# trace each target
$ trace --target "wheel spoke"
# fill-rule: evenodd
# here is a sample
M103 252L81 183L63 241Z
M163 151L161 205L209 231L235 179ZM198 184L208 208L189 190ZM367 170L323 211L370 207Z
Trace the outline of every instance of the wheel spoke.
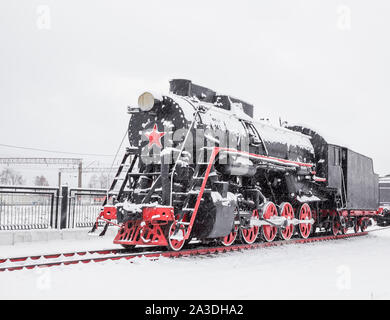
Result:
M311 209L307 203L303 203L305 204L302 204L299 210L299 216L298 216L300 220L310 220L312 217ZM310 235L311 230L312 226L310 223L300 223L299 226L299 230L301 237L305 239L309 237Z
M262 237L265 241L270 242L274 240L276 236L277 230L278 229L274 226L270 225L265 225L261 227L261 229ZM263 213L263 218L266 219L271 219L272 217L277 215L277 210L275 204L271 202L269 202L264 206Z
M249 228L243 228L241 227L239 231L240 233L240 237L243 242L248 244L252 244L256 239L259 231L259 227L257 226L253 226ZM258 218L259 216L257 209L252 212L252 218Z
M171 250L177 251L181 250L184 245L185 241L184 238L185 234L184 229L179 228L181 229L177 232L180 233L181 233L183 238L182 240L172 239L171 238L172 235L174 235L176 230L177 226L176 222L173 222L169 228L168 235L168 244Z
M289 220L293 219L294 217L293 209L290 203L286 202L287 203L282 203L280 206L280 213L279 215L284 217ZM292 237L294 229L294 225L290 224L283 229L280 229L279 233L281 238L285 240L289 240Z

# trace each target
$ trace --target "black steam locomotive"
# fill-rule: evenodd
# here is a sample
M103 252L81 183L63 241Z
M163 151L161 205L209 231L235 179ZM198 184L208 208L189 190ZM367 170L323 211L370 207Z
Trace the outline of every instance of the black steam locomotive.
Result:
M164 95L146 92L139 97L138 108L129 108L130 118L128 133L130 143L98 219L110 223L120 226L114 242L128 248L137 245L167 246L173 250L179 250L192 239L206 243L217 242L230 247L236 240L249 244L259 240L272 241L276 238L287 240L296 235L305 239L317 232L346 233L350 227L356 231L365 230L371 217L376 215L379 205L378 176L374 173L372 159L344 147L328 143L320 134L303 126L273 126L266 121L256 121L253 116L254 106L237 98L219 93L186 80L178 79L170 81L170 93Z

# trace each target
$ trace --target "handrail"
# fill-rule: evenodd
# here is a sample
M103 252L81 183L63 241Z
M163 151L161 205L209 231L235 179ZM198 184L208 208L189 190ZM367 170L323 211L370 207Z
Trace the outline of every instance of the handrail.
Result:
M177 165L178 161L182 155L182 154L184 150L185 146L190 134L193 127L196 122L196 120L199 115L200 109L198 108L194 114L194 117L184 139L182 147L175 161L174 166L171 173L170 190L170 206L172 206L173 198L173 183L174 175Z
M344 207L340 209L343 209L347 207L347 196L345 184L345 178L344 174L343 169L344 168L340 167L342 179L342 190L343 192L341 197L343 202L343 205Z

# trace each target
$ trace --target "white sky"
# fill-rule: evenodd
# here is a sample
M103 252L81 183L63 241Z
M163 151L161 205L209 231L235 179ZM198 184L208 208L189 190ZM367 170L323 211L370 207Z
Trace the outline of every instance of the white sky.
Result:
M389 115L390 49L388 34L390 27L390 1L331 0L239 1L216 0L210 1L163 0L145 1L22 1L2 0L0 4L0 143L48 149L87 153L114 154L128 125L127 105L136 103L138 95L144 90L168 90L168 80L176 77L192 79L196 83L243 99L256 105L256 117L269 117L275 121L281 116L283 120L308 124L357 151L373 158L375 171L380 174L390 173L388 157L390 146L386 127ZM48 153L25 151L0 147L0 156L65 156ZM49 6L49 15L42 13L40 5ZM111 158L99 158L101 162L110 163ZM51 183L56 183L55 171L51 176Z

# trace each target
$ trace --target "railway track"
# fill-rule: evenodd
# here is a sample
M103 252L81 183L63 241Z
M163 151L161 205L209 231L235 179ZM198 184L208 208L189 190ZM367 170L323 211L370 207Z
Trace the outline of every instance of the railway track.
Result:
M58 253L6 258L0 258L0 271L13 271L25 269L43 268L47 267L71 265L83 263L100 262L111 260L127 260L131 262L134 259L144 257L152 260L156 260L161 257L175 258L202 255L208 255L235 251L239 251L262 248L294 244L318 242L342 239L367 235L369 232L361 232L334 236L328 235L304 239L299 238L286 241L262 242L251 244L238 244L227 247L223 246L213 247L198 247L190 248L178 252L172 251L152 251L146 248L137 249L137 252L129 252L124 249L112 249Z

